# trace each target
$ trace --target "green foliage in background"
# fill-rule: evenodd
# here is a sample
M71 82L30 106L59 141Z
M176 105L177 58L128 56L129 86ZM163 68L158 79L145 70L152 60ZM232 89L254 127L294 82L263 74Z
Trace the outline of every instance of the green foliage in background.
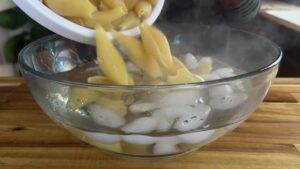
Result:
M5 60L9 63L13 63L17 62L17 57L20 50L28 44L38 39L47 35L52 34L52 32L41 26L37 23L31 19L19 9L17 8L13 8L0 12L0 27L2 27L6 29L14 30L22 27L26 25L29 29L13 37L8 40L7 41L4 46L4 50Z

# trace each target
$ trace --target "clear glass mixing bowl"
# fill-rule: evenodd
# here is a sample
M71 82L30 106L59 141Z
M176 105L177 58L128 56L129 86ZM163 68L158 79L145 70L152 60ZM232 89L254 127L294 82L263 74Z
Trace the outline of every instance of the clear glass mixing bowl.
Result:
M150 159L172 157L195 150L222 136L237 127L251 115L263 100L271 84L271 80L276 76L282 53L278 46L265 38L243 31L221 27L206 27L188 24L178 24L174 25L161 25L160 28L168 35L174 55L182 59L189 53L193 53L196 57L209 56L214 59L213 73L207 76L205 82L173 85L139 85L131 86L86 84L87 77L99 73L95 60L95 47L83 45L57 36L46 37L27 46L20 54L19 58L21 70L33 96L42 109L49 117L82 140L102 149L117 154L135 158ZM117 96L122 97L122 103L108 99ZM97 100L101 100L101 104L97 104Z

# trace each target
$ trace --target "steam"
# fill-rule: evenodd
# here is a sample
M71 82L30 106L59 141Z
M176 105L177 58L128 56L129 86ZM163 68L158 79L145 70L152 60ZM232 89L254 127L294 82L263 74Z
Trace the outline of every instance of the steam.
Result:
M279 53L275 46L269 41L264 39L258 40L250 36L242 35L236 32L231 32L229 28L233 28L250 32L263 36L273 41L284 49L287 41L288 42L296 44L296 37L291 37L291 34L281 26L257 14L252 20L247 20L247 22L235 22L235 24L227 22L224 18L220 17L218 9L213 8L214 0L199 0L197 1L190 1L182 6L182 12L179 7L180 2L170 3L165 10L165 15L161 16L160 22L158 24L161 29L165 32L172 43L172 49L176 55L182 56L186 53L192 53L199 56L208 56L210 55L233 66L238 65L242 65L242 68L247 70L253 70L263 67L267 64L272 63ZM299 0L283 0L290 3L300 4ZM201 11L216 10L206 15L202 16ZM188 4L198 2L197 6L193 8ZM254 61L249 64L248 60ZM186 45L180 45L180 42ZM256 0L248 0L252 2ZM175 7L178 11L174 10Z

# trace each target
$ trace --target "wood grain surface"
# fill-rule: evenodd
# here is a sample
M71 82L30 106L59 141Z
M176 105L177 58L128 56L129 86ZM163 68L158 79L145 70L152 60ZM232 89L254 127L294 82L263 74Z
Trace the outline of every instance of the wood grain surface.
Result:
M24 84L23 80L18 78L0 78L0 112L0 169L120 169L212 169L300 169L300 79L276 79L265 101L251 117L251 118L231 133L189 155L173 160L149 162L134 161L115 157L86 144L74 137L51 121L40 109L34 101Z

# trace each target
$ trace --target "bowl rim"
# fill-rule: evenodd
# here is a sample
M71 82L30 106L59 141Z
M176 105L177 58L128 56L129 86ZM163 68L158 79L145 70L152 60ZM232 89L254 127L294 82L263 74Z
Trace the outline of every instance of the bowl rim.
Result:
M115 84L111 85L103 84L95 84L84 82L79 82L62 79L58 79L54 76L37 71L32 68L25 63L23 59L31 48L37 47L45 41L49 41L57 39L64 39L68 41L73 41L63 37L59 35L53 34L55 35L49 35L32 42L22 49L18 55L19 59L19 63L21 71L26 71L35 76L42 79L64 85L68 86L72 86L85 88L102 89L111 89L134 90L147 90L168 89L172 89L174 88L179 89L194 88L206 86L210 85L214 85L226 83L233 81L250 77L254 76L267 71L279 65L283 55L282 49L275 43L267 38L263 36L250 32L238 29L230 28L230 31L238 31L255 37L260 38L268 42L276 48L278 52L278 56L269 64L261 68L256 69L245 73L230 77L207 81L192 83L171 84L163 85L119 85Z

